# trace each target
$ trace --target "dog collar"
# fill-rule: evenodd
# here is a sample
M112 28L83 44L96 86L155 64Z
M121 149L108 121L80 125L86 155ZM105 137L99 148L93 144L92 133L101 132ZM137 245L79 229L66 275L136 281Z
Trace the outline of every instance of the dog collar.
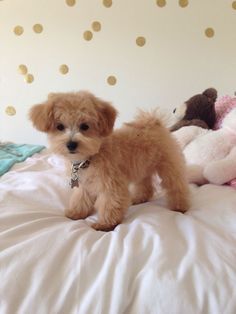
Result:
M78 187L79 185L79 170L88 168L90 164L90 160L85 160L83 161L78 161L72 162L71 171L71 177L70 184L71 188Z

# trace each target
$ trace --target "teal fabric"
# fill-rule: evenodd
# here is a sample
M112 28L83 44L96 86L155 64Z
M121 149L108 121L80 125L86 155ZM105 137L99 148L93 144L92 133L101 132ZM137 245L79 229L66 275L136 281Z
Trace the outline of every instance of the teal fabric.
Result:
M35 153L39 152L46 147L38 145L21 144L23 145L13 144L0 144L0 176L7 172L15 163L21 162L25 160L26 158L31 156Z

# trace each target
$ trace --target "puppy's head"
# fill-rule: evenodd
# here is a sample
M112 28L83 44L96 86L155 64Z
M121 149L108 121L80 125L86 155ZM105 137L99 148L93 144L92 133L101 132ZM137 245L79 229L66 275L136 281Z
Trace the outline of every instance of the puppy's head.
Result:
M44 103L33 106L30 111L30 118L37 129L48 134L50 145L54 152L61 154L68 158L72 161L85 159L99 152L100 147L105 137L109 135L112 131L117 113L115 109L107 102L101 100L88 92L80 92L76 93L64 93L50 94L47 101Z

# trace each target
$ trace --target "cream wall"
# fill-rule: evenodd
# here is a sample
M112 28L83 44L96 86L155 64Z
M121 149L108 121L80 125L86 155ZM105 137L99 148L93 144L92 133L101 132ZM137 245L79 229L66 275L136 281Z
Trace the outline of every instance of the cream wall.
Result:
M233 94L236 89L236 1L226 0L191 0L187 1L169 0L109 0L105 1L99 0L0 0L0 140L10 140L18 142L39 143L46 143L45 136L33 129L27 118L27 113L31 105L43 101L49 92L87 89L104 98L113 102L120 112L117 125L133 116L137 107L148 108L159 106L169 111L188 97L210 86L216 87L220 94ZM28 73L34 76L33 82L27 84L24 75L17 73L20 64L27 65ZM97 32L92 29L92 24L95 20L101 24L101 30ZM136 37L145 37L145 45L141 47L136 44ZM60 73L59 68L62 64L66 64L70 71L66 74ZM90 41L83 39L86 30L92 31L93 37ZM109 85L106 79L113 75L117 80L115 85ZM32 27L39 23L43 28L42 33L36 33ZM21 35L15 35L14 30L17 25L22 27L24 31ZM204 31L211 27L214 31L214 37L207 37Z

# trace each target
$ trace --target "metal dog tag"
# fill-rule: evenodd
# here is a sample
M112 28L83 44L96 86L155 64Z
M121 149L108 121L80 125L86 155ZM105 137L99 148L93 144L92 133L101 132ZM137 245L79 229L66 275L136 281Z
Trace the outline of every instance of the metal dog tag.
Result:
M75 163L72 163L71 170L71 177L70 184L71 188L78 187L79 185L79 174L78 176L79 164L81 163L77 162L73 162Z
M70 185L73 190L74 187L78 187L79 185L79 184L78 180L75 180L71 179L70 184Z
M70 184L71 188L78 187L79 185L79 173L78 173L80 169L84 169L89 167L90 161L88 160L84 160L86 161L82 161L78 162L78 161L72 163L71 170L71 177Z

